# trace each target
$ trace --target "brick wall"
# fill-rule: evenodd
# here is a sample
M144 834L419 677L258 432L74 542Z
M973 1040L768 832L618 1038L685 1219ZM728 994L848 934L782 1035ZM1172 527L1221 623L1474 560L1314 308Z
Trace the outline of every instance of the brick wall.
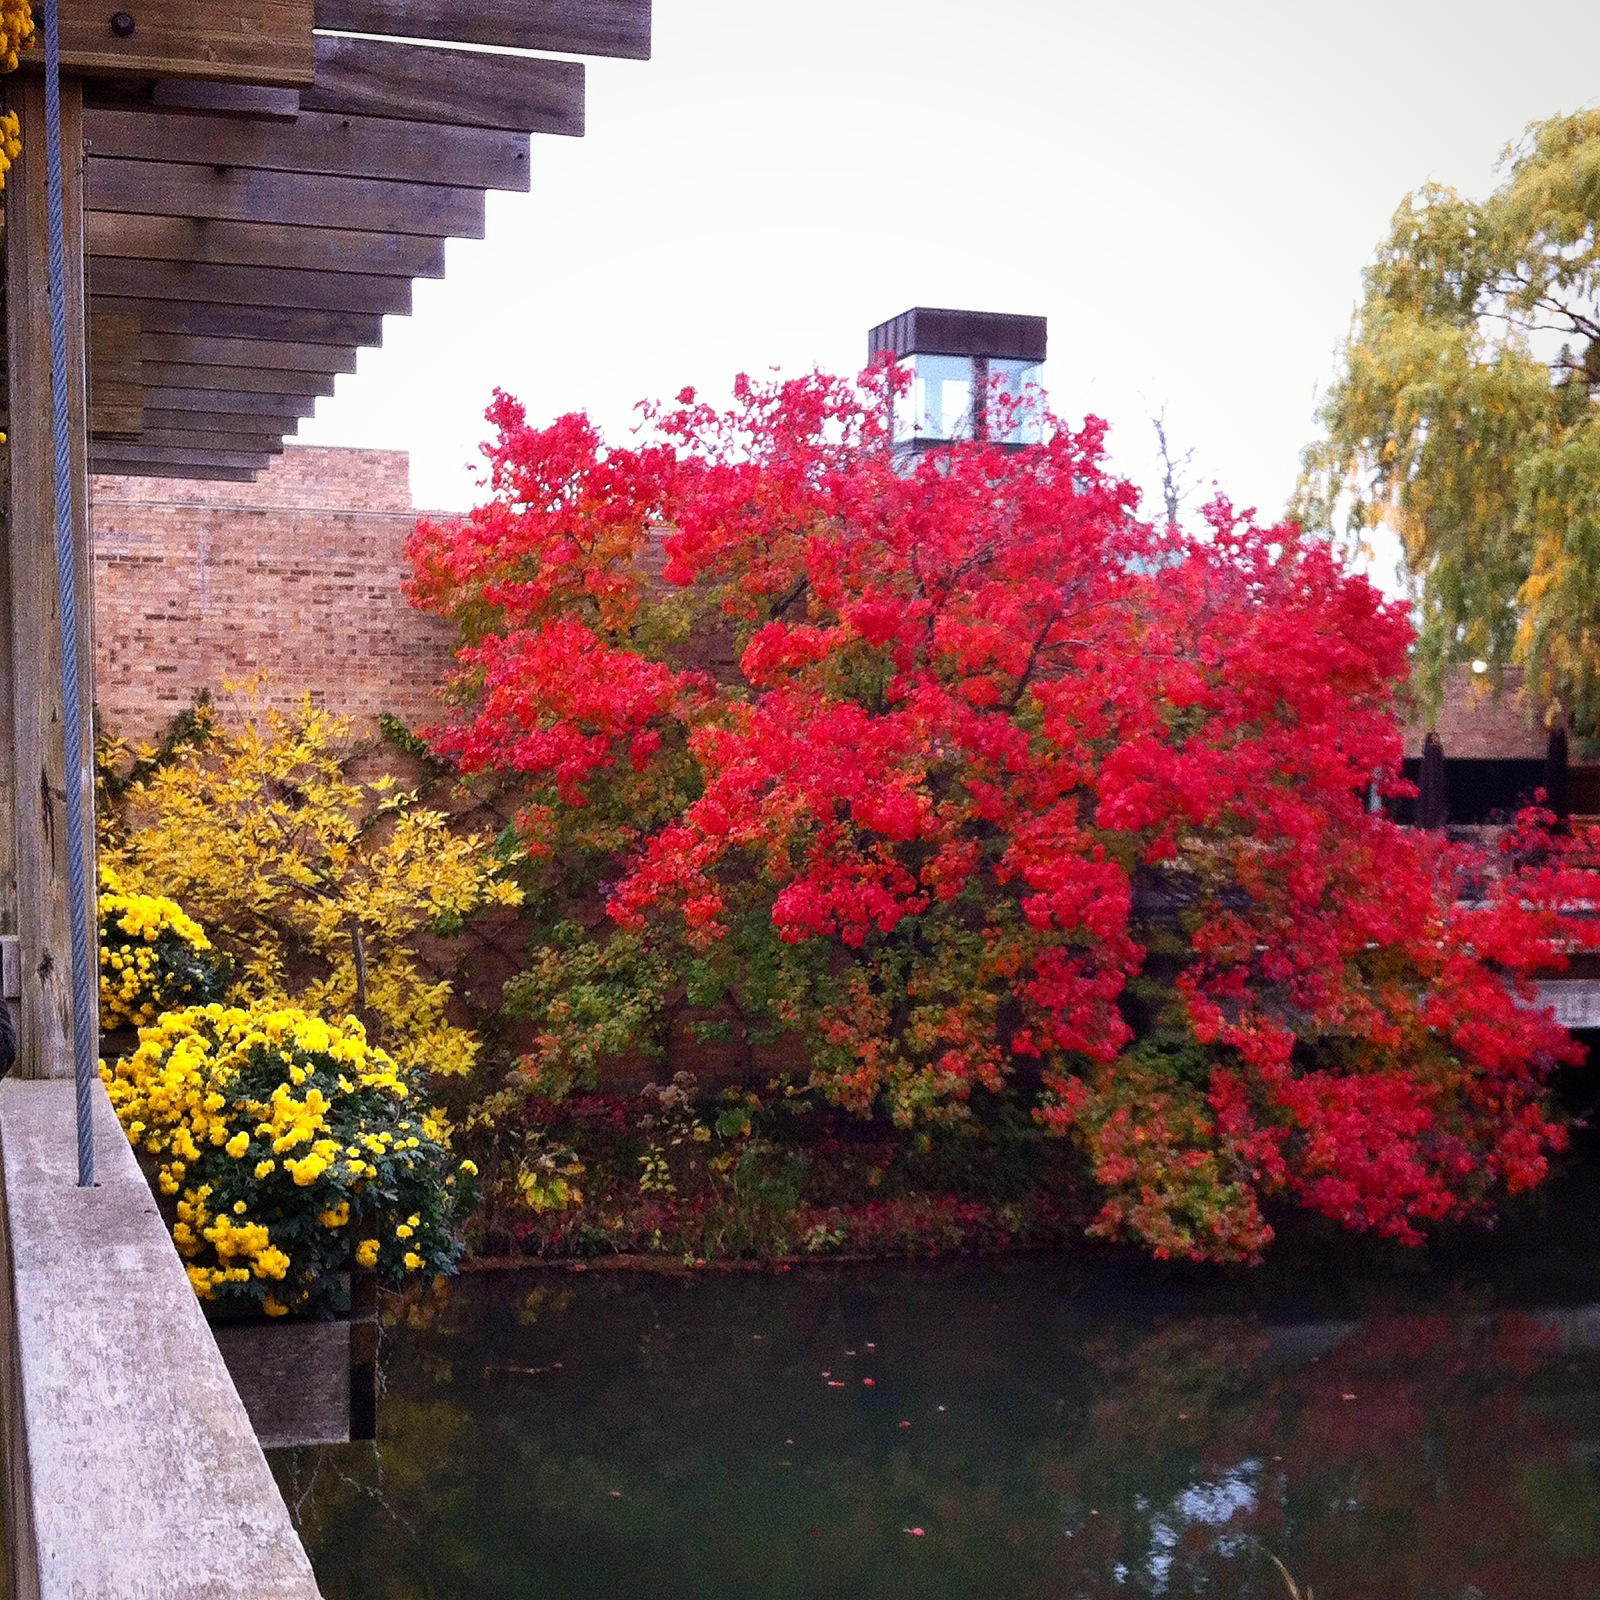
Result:
M364 728L386 710L415 725L438 714L433 692L449 671L454 630L407 607L399 588L406 571L404 544L415 522L405 452L292 446L251 484L96 475L91 492L96 573L97 703L107 730L138 739L155 733L200 690L261 674L279 704L309 691L315 702L351 716Z

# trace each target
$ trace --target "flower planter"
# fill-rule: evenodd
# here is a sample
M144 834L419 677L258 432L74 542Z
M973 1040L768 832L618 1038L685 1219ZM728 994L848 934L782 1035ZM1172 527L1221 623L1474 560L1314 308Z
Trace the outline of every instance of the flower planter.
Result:
M377 1319L375 1303L363 1310L354 1304L348 1317L321 1321L280 1318L238 1319L210 1318L212 1333L259 1441L264 1448L347 1442L374 1438L377 1394ZM364 1297L359 1283L353 1288L353 1302ZM357 1273L356 1278L371 1280L371 1274Z
M374 1438L378 1387L376 1274L356 1267L344 1275L348 1281L347 1312L333 1319L246 1317L229 1314L202 1301L203 1312L260 1444L267 1448L367 1440ZM160 1193L154 1179L154 1164L142 1151L135 1154L168 1231L174 1221L174 1201Z

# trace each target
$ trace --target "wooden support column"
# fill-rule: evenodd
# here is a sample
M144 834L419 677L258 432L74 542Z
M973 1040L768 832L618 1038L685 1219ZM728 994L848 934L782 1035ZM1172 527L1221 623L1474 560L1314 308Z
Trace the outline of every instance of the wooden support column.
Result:
M65 750L56 551L44 83L40 73L19 72L6 79L7 103L20 114L23 151L6 178L5 276L11 482L0 618L8 630L9 651L0 652L0 767L0 779L11 791L15 904L0 909L20 935L21 977L18 1077L71 1077L73 1072L70 931L65 801L68 781L82 785L87 826L86 855L91 911L95 900L93 820L93 568L88 507L85 300L83 265L82 80L64 76L61 93L66 279L68 409L71 433L78 656L82 699L82 742L74 753ZM0 871L0 890L11 875Z

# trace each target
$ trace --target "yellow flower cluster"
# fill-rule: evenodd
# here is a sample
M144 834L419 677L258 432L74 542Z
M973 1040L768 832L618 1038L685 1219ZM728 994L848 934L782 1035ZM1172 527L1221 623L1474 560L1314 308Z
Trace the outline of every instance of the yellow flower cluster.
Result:
M102 869L98 905L101 931L100 992L102 1022L109 1027L153 1021L171 996L163 992L167 973L162 955L178 946L191 955L209 955L213 948L202 928L171 899L157 895L124 893L120 881L111 869Z
M397 1063L370 1043L356 1018L336 1025L296 1009L261 1003L249 1006L208 1005L168 1013L141 1031L137 1053L102 1070L113 1106L136 1149L153 1162L157 1190L177 1201L173 1237L201 1299L246 1292L274 1315L303 1304L319 1277L350 1258L352 1206L383 1172L385 1198L399 1186L401 1212L386 1198L365 1214L403 1242L424 1227L416 1199L443 1193L444 1128L431 1112L408 1105L412 1093ZM429 1265L429 1256L396 1244L389 1269L416 1273ZM377 1238L356 1242L353 1257L363 1266L376 1265L382 1248Z
M29 0L0 0L0 71L10 72L18 68L19 52L34 41L35 27Z
M33 42L35 27L29 0L0 0L0 71L11 72L18 67L19 51ZM0 113L0 189L4 189L4 176L21 151L20 122L16 112Z

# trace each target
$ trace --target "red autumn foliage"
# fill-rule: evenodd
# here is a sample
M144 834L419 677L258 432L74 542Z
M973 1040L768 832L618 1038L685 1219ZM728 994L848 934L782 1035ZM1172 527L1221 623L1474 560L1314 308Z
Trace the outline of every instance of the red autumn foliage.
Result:
M1291 525L1262 528L1219 497L1194 531L1140 522L1134 490L1105 470L1100 422L1017 453L974 441L897 466L883 436L885 376L852 385L820 376L739 388L726 415L693 399L651 415L658 443L608 449L582 417L535 429L508 396L495 401L489 499L460 522L418 525L412 601L463 626L458 717L433 738L465 771L505 773L526 789L525 842L552 876L587 874L605 887L611 927L593 936L584 970L601 989L549 999L531 1071L554 1069L606 1005L603 985L653 983L805 1044L816 1083L841 1105L909 1120L953 1116L1006 1087L1032 1095L1041 1120L1079 1143L1105 1196L1097 1230L1192 1258L1254 1259L1272 1235L1261 1203L1280 1194L1353 1227L1416 1243L1424 1227L1538 1182L1564 1137L1545 1100L1549 1070L1577 1056L1567 1033L1527 1003L1529 977L1592 936L1570 909L1594 897L1575 841L1529 820L1494 867L1368 809L1370 784L1403 794L1396 702L1413 633L1404 610ZM718 630L734 636L739 670L716 677L697 664L696 643ZM651 577L652 542L665 548L664 582Z

